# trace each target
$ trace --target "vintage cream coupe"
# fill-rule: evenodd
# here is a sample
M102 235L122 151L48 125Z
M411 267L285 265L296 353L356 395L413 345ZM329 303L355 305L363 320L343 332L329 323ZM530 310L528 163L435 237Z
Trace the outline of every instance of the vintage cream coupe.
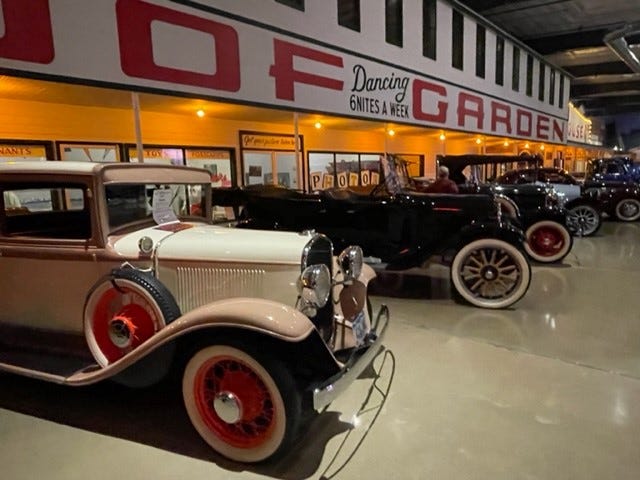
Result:
M194 427L211 447L226 457L243 462L260 462L284 451L291 445L306 408L323 409L354 380L381 350L389 310L383 305L373 318L366 287L375 274L362 261L362 250L355 245L334 256L330 239L312 232L291 233L242 230L212 225L210 177L207 171L194 168L135 164L100 164L47 161L0 165L0 370L78 387L110 378L130 386L148 386L179 368L185 407Z

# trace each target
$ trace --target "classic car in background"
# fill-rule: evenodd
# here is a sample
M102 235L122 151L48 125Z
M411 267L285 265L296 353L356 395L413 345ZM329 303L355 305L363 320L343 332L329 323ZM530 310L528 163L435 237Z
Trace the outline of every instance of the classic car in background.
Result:
M470 168L476 178L479 178L473 167L493 165L497 162L493 156L477 155L462 155L448 156L438 155L438 163L450 169L450 178L456 180L460 193L494 193L501 203L503 212L509 214L518 221L525 233L526 241L524 245L525 251L534 260L541 263L555 263L565 258L571 250L573 241L567 218L567 213L560 198L552 187L544 185L504 185L496 183L480 183L476 181L467 181L463 171Z
M522 249L524 238L522 230L503 217L494 196L489 194L427 194L408 189L409 180L402 168L403 163L393 156L382 157L385 181L373 188L347 189L329 189L309 194L273 186L252 186L230 189L213 189L213 205L243 207L238 227L271 230L301 231L311 229L325 234L339 247L356 244L361 246L368 261L390 270L399 270L423 266L432 256L441 256L450 266L450 274L455 293L472 305L487 308L506 308L523 297L529 286L531 275L530 265Z
M572 233L584 236L589 236L595 234L601 226L601 209L597 200L588 196L582 196L580 187L575 180L570 184L566 184L560 181L552 184L549 179L541 180L538 173L546 168L528 168L529 165L537 165L541 160L539 156L519 155L467 155L451 156L437 156L440 163L446 165L451 165L453 169L451 176L457 183L473 185L477 184L506 185L518 185L520 192L524 191L523 185L532 184L552 186L560 196L559 204L567 210L566 226ZM463 170L469 166L469 179L464 175ZM522 172L522 176L518 176Z
M244 462L263 461L286 450L292 444L306 408L322 409L359 375L381 349L389 311L383 305L374 317L367 296L368 283L376 274L363 262L360 247L348 246L336 258L329 238L313 233L254 232L211 225L211 199L210 172L194 168L132 164L94 164L51 161L0 166L0 287L0 370L76 387L109 379L132 386L146 386L159 380L171 369L182 371L182 391L186 410L196 430L211 447L228 458Z
M585 179L586 182L611 182L618 183L633 182L640 183L640 165L634 163L630 157L612 157L610 158L600 158L590 160L587 164Z
M632 182L585 179L583 183L579 182L563 169L548 167L535 169L513 170L506 172L495 180L499 184L518 184L536 182L551 185L560 193L564 194L567 199L566 205L579 209L574 214L573 222L582 221L585 227L585 232L596 233L587 227L590 227L593 216L584 210L587 200L591 206L613 218L626 222L638 220L640 216L640 187Z

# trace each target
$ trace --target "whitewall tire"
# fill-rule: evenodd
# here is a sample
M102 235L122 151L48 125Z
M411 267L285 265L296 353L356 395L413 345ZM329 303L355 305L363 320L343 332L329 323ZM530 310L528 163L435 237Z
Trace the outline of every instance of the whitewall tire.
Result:
M564 226L556 222L548 220L544 220L535 223L528 228L525 233L526 240L524 246L525 250L532 260L542 263L552 263L560 261L567 256L572 247L573 241L571 234Z
M491 308L496 309L509 307L523 297L529 286L531 278L531 270L527 258L521 250L507 242L497 239L486 238L473 241L466 245L456 253L451 266L451 279L456 292L466 301L472 305L484 308Z
M616 205L615 210L615 217L621 221L632 222L640 219L640 201L634 198L627 198L619 201Z
M261 358L244 347L239 348L229 345L216 345L203 348L192 357L185 367L182 384L183 397L186 410L194 427L205 441L215 450L226 457L239 462L250 463L263 461L285 450L294 437L301 415L300 394L290 373L280 362L265 355Z

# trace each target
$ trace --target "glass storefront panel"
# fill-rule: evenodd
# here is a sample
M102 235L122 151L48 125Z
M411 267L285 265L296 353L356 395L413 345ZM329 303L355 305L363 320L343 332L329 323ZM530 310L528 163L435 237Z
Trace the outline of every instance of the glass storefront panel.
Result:
M0 163L4 163L18 161L47 161L47 155L45 147L40 145L27 145L5 144L0 144Z
M60 154L60 159L64 161L104 162L119 162L119 153L116 145L81 144L59 144Z
M265 184L273 182L272 157L271 152L244 151L243 155L244 181L245 185Z
M175 165L184 165L184 161L183 150L179 148L143 148L144 163L154 164ZM130 162L138 162L138 155L136 147L130 147L128 151Z
M361 169L360 174L360 178L362 186L375 185L380 182L380 170L381 166L380 161L380 155L374 154L362 154L360 158Z
M310 190L313 191L323 189L325 184L324 177L330 178L333 186L334 170L335 170L334 157L334 153L309 153L308 159L309 165L309 174Z
M291 152L275 152L275 158L278 178L277 179L278 185L294 189L298 189L297 172L297 165L295 153ZM265 183L271 183L266 181L265 181Z
M207 169L211 174L211 182L213 187L232 187L232 163L230 151L226 150L200 149L185 149L186 165Z
M359 185L359 177L360 167L358 154L352 154L336 153L336 186L340 188L347 188L350 186L355 186Z

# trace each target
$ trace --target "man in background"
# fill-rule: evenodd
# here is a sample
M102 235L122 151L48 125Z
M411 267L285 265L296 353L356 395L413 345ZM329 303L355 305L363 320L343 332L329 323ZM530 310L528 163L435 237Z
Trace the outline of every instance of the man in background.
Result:
M449 169L445 166L439 166L437 172L437 180L426 187L424 191L428 193L458 193L458 188L455 182L449 179Z

